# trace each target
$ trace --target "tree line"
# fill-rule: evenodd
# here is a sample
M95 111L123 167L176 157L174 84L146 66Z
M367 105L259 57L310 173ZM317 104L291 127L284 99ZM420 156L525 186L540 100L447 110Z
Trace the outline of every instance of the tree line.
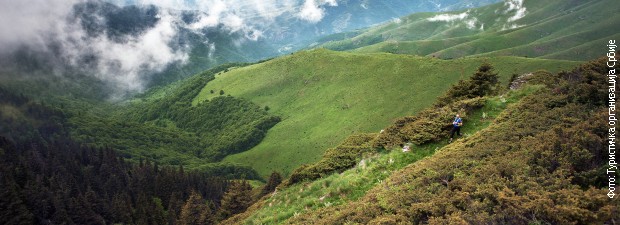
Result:
M108 146L99 147L81 143L72 139L69 130L66 126L67 118L61 109L35 102L22 95L18 95L0 88L0 166L0 224L108 224L112 223L133 224L211 224L243 211L249 206L255 197L247 181L232 180L197 170L187 170L182 166L163 166L148 159L140 159L136 163L126 159L116 150Z

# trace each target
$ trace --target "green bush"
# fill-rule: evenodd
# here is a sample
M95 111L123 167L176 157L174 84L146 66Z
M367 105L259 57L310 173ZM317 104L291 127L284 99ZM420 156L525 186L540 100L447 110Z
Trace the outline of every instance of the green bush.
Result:
M409 142L418 145L438 140L447 136L452 125L451 122L455 114L459 113L465 122L467 122L467 114L484 106L486 99L477 97L472 99L467 99L452 103L446 106L437 108L437 107L425 110L414 116L410 116L397 119L392 125L387 128L381 133L373 144L373 146L381 148L389 149Z
M329 149L325 152L321 160L311 165L303 165L299 167L292 172L288 182L289 185L306 180L313 180L333 173L345 171L347 169L354 167L364 154L373 152L376 150L371 145L371 143L377 135L375 134L357 134L349 137L338 146L339 147Z

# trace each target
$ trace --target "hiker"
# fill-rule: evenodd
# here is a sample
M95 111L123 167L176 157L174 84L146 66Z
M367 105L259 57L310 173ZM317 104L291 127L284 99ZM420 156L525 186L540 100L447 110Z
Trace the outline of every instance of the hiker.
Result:
M410 151L411 149L410 150L410 145L408 144L406 145L402 148L403 153L404 151L405 153Z
M459 114L456 114L456 116L452 124L453 125L450 136L450 141L448 142L452 142L455 132L458 136L461 136L460 131L460 129L462 125L462 119L461 119Z

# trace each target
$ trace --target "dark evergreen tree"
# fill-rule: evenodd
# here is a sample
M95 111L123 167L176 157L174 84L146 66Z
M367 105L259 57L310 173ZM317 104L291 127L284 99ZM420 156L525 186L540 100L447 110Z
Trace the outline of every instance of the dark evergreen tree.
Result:
M182 208L178 222L178 224L183 225L194 225L205 224L212 219L211 216L211 210L207 204L207 203L199 193L195 191L191 191L190 197L185 203Z
M219 212L219 219L224 219L236 214L243 212L248 208L252 201L251 187L247 181L243 180L244 181L235 181L231 183L228 189L222 198L221 205Z
M437 107L442 107L454 102L465 99L467 99L495 94L499 87L498 75L489 63L483 63L473 75L467 80L461 80L450 88L444 95L439 97L435 105Z
M131 201L126 193L118 193L113 197L111 210L113 218L113 222L118 223L131 224L133 223L132 216L132 212L133 210L131 206Z
M167 214L168 223L171 224L175 224L177 223L180 212L183 205L184 204L182 200L181 195L179 192L172 192L170 195L169 199L169 203L167 209L168 209Z
M20 196L16 183L8 177L2 176L0 179L0 221L5 224L22 224L26 225L35 223L34 216L28 209L26 205ZM6 174L7 171L2 171L1 174Z
M497 89L498 79L498 74L494 70L491 64L487 63L483 63L478 69L470 78L470 85L471 89L469 95L466 97L470 98L488 95L494 94Z
M278 173L274 171L270 176L270 177L267 183L263 188L261 191L261 196L263 196L274 191L278 185L282 182L282 176Z

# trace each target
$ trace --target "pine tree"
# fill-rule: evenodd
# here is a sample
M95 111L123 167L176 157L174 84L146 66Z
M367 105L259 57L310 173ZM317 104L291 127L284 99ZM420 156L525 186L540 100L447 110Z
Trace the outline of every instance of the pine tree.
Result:
M219 219L224 219L239 213L244 212L251 203L252 199L251 192L252 188L246 180L240 181L232 182L228 189L222 198L221 205L219 213Z
M211 211L203 198L200 193L192 190L189 198L183 206L181 210L180 216L178 224L184 225L205 224L212 218L207 218L207 215L210 215L210 211Z
M183 205L184 204L182 200L179 192L172 192L169 199L168 204L167 210L168 222L170 224L175 224L177 223L180 212Z
M123 193L124 194L118 194L113 197L111 209L113 211L111 212L114 219L114 222L127 224L131 224L133 223L132 218L132 211L131 202L127 194Z
M493 94L497 87L498 81L498 74L494 70L492 66L488 63L483 63L478 69L470 78L471 86L470 93L468 97L470 98L488 95Z
M151 218L151 224L167 224L167 216L162 203L162 200L158 198L155 197L151 199L151 204L149 204L149 215Z
M270 177L267 183L264 187L261 192L261 196L263 196L274 191L278 185L282 182L282 176L278 173L274 171L270 176Z
M451 103L464 99L479 97L490 95L495 93L499 87L498 75L489 63L483 63L473 75L467 80L461 80L450 88L444 95L438 98L436 105L436 107L442 107Z
M0 221L7 224L34 224L34 216L27 208L24 202L20 197L20 195L17 189L17 185L10 178L7 177L0 179ZM4 171L1 172L4 174Z

